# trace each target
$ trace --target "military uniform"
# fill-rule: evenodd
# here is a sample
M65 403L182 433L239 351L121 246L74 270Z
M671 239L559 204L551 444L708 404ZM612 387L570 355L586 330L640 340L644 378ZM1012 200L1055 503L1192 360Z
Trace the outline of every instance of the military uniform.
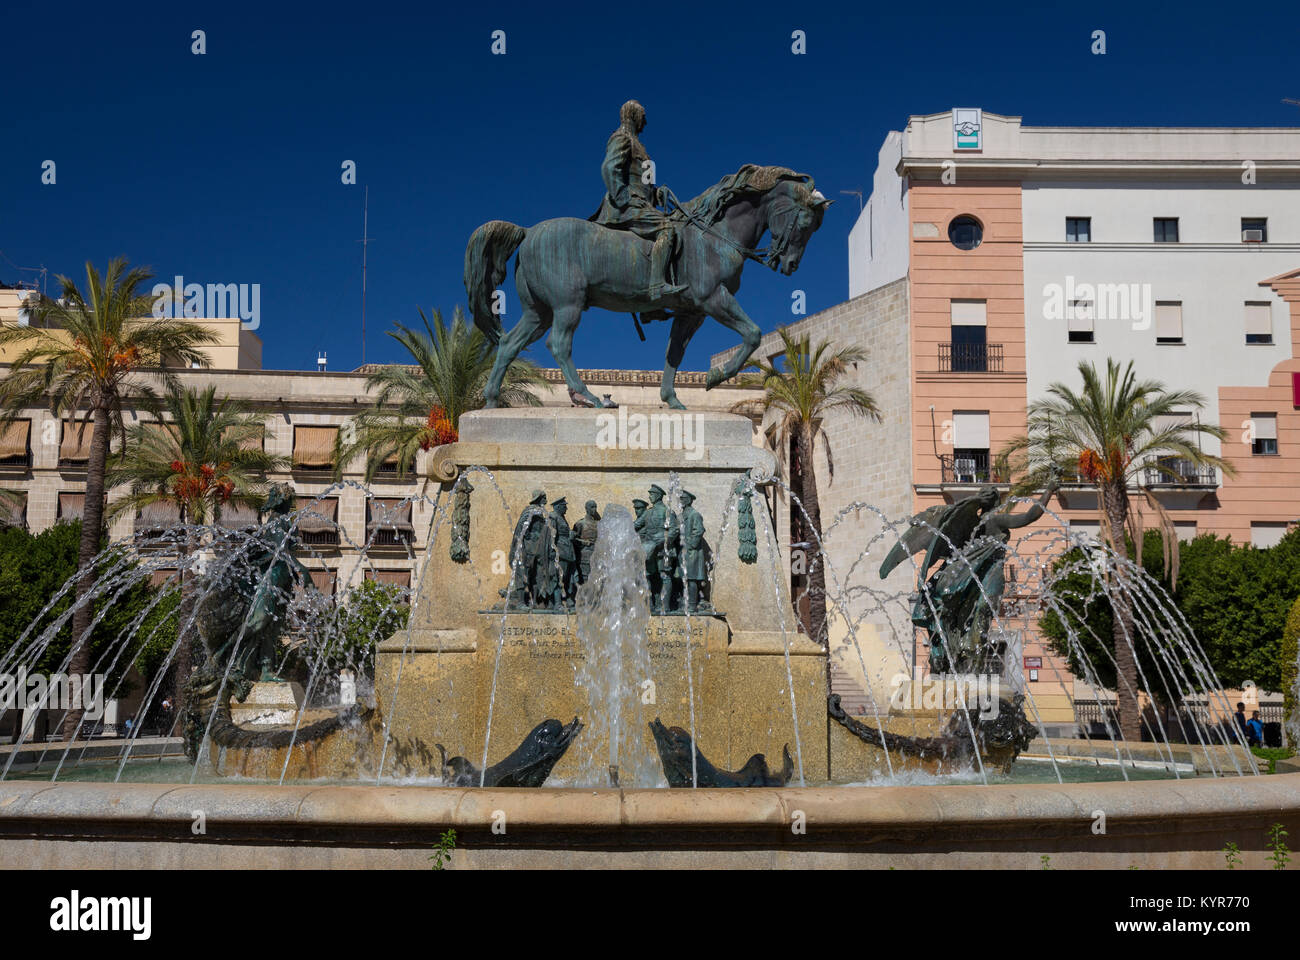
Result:
M550 542L554 552L554 566L551 571L550 595L554 606L559 607L571 603L576 585L575 580L577 567L571 531L565 515L567 504L565 497L560 497L554 502L552 511L547 521Z
M707 578L707 544L704 539L705 527L702 516L693 506L695 495L683 490L682 497L682 575L686 585L687 610L693 612L704 597Z
M588 501L586 505L586 515L578 520L572 527L572 540L577 553L578 561L579 582L584 583L589 579L591 559L598 534L599 515L596 511L596 501Z
M635 101L628 101L620 111L621 124L608 139L601 174L607 191L598 211L589 219L613 229L629 231L644 239L653 241L650 298L656 300L685 292L686 286L673 284L669 275L671 259L679 243L675 219L656 208L658 190L654 184L646 181L645 172L652 169L650 159L638 135L644 124L644 109Z
M545 494L539 490L534 490L529 506L525 508L516 524L511 541L510 553L507 559L512 573L511 588L507 605L513 607L534 606L540 596L550 594L539 594L543 572L543 559L546 523L545 513L540 509L546 502ZM519 564L518 572L513 571L517 560Z

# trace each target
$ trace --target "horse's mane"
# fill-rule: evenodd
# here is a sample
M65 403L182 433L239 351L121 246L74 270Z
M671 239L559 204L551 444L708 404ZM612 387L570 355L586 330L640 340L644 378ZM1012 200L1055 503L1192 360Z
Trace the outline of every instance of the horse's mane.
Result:
M781 166L764 166L745 164L736 173L724 177L716 184L683 205L691 215L710 225L717 222L728 205L738 198L766 193L782 181L787 180L801 182L811 192L815 185L812 177Z

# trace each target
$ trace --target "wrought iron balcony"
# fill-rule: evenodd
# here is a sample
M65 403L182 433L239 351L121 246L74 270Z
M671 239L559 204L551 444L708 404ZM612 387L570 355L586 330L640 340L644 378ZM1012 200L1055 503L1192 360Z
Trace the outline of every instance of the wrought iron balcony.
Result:
M939 343L938 363L940 372L1004 372L1003 344L957 343Z
M1162 458L1158 463L1165 469L1160 469L1155 465L1144 468L1144 484L1149 487L1214 487L1218 486L1217 471L1212 467L1199 467L1182 458Z
M981 484L1010 482L1008 478L998 464L990 462L989 452L985 451L975 451L970 453L956 456L950 455L941 455L941 482L947 484Z

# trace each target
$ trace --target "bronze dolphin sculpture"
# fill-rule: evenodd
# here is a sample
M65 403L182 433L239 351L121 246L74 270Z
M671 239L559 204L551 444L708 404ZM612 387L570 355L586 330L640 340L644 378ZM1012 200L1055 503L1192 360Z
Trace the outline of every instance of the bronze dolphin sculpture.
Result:
M487 768L482 775L466 757L458 756L448 759L443 744L435 744L442 758L442 773L444 785L466 787L482 785L486 787L541 787L556 764L562 757L583 726L576 716L569 725L561 725L557 719L548 719L537 725L525 738L518 748L501 761Z
M755 754L736 772L718 769L696 747L695 754L696 783L701 787L782 787L793 777L793 764L787 745L783 749L783 766L779 775L771 771L763 754ZM692 787L692 741L689 733L678 727L666 728L658 717L650 725L670 787Z

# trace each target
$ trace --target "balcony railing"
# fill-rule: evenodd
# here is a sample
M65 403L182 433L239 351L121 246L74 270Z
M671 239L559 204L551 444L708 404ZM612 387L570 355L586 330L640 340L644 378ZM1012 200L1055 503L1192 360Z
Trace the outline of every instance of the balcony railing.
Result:
M991 464L988 452L984 451L968 455L941 455L941 481L946 484L1007 483L1009 479L996 463Z
M955 343L940 343L938 359L940 372L1004 372L1003 344Z
M1163 470L1151 465L1144 469L1144 482L1146 486L1185 487L1217 487L1217 471L1212 467L1199 467L1186 460L1179 458L1168 458L1160 461Z

